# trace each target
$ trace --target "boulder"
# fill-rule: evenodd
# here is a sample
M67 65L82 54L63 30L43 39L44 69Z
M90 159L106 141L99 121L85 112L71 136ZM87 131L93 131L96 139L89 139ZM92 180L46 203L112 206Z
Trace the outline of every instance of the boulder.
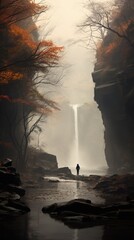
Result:
M65 222L63 223L71 228L80 228L91 227L101 225L108 222L109 221L115 221L121 219L134 219L134 201L132 202L119 202L115 204L108 205L100 204L102 205L93 204L90 200L86 199L74 199L68 202L59 203L55 203L53 204L42 208L42 212L46 214L47 213L49 213L51 217L60 221Z
M82 199L75 199L73 200L72 200L68 202L58 204L56 203L51 205L47 207L43 207L42 210L45 213L56 212L57 214L61 214L61 213L66 211L66 212L70 211L68 212L73 212L79 214L77 213L81 214L96 213L98 214L101 213L101 208L92 204L90 200Z
M30 147L28 150L28 163L29 171L30 169L35 171L35 170L40 168L40 171L42 167L43 171L48 170L54 170L58 168L58 165L56 156L43 151L43 150L32 148L34 147Z
M0 166L4 167L8 167L12 166L12 159L8 158L6 158L2 160L1 159Z
M17 173L13 173L6 171L2 169L0 169L0 183L3 184L9 184L20 185L21 184L20 175Z
M101 195L106 198L107 201L116 201L116 199L119 199L130 200L134 199L134 188L133 190L134 182L134 175L132 174L123 174L121 175L117 174L113 174L115 175L107 176L102 176L99 181L98 181L94 187L95 190L99 191Z
M21 182L20 175L17 173L15 168L13 167L12 166L12 160L7 158L0 162L0 218L7 217L20 216L18 215L26 213L31 210L25 204L21 202L21 197L25 195L25 188L24 190L21 186Z
M25 213L25 212L29 212L30 210L30 208L29 207L25 205L25 203L14 200L9 199L7 206L9 206L19 210Z

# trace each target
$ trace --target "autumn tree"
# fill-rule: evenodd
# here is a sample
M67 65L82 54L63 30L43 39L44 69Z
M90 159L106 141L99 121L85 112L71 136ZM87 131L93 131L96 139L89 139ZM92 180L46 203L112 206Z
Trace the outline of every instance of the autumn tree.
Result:
M19 0L2 0L0 4L0 60L0 113L2 117L0 121L0 147L1 157L10 156L17 157L22 166L24 161L26 161L26 151L30 134L37 126L43 114L45 116L53 110L51 109L58 109L55 103L44 96L38 91L39 84L44 84L51 83L50 78L48 83L46 77L50 69L58 65L60 54L63 48L57 46L50 40L38 41L38 33L36 25L34 21L39 14L47 10L47 6L35 4L34 1L26 0L23 1ZM29 124L32 120L34 114L40 114L36 121L33 123L33 127L29 128ZM6 149L7 145L10 149L7 153Z
M133 41L134 41L133 36L133 26L134 22L133 15L133 10L134 4L132 0L125 1L127 0L119 1L121 0L116 0L112 5L108 5L105 3L96 3L92 1L88 1L87 9L89 9L89 13L85 21L82 25L83 29L84 27L89 32L91 48L93 46L92 43L94 43L97 51L96 57L100 68L104 68L105 63L109 63L109 67L114 65L117 67L121 66L121 60L123 64L122 67L128 62L132 52L133 55L134 44ZM116 58L113 57L116 55ZM125 58L123 57L125 54Z

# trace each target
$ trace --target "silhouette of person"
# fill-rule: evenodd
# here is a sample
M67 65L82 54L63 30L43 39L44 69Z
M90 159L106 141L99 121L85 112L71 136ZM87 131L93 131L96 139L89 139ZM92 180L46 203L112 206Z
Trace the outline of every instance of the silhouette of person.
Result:
M78 163L76 166L77 175L79 175L80 167Z

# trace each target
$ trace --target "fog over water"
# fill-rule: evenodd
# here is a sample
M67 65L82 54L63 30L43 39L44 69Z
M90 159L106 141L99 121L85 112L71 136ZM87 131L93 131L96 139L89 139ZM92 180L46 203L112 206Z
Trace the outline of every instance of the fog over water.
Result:
M104 129L101 117L101 114L94 99L94 85L91 74L93 70L95 61L95 52L91 49L87 49L84 39L85 39L85 35L80 30L77 26L86 18L86 10L83 5L88 2L86 0L48 0L44 3L51 6L47 14L47 19L48 23L47 28L52 30L48 32L47 38L52 39L57 45L64 46L64 53L60 62L61 68L59 69L63 74L63 76L56 87L49 86L47 96L52 99L56 100L61 110L53 113L52 115L48 117L46 123L42 125L44 130L40 137L40 144L42 149L57 156L59 167L64 166L75 167L78 159L76 159L75 127L74 111L71 105L81 104L81 106L78 110L77 116L78 120L78 136L79 156L79 162L83 169L91 168L92 169L104 166L106 166L104 151L104 142L103 135ZM40 32L42 38L45 31L45 25L42 23L46 21L46 13L44 18L42 15L39 24L41 25ZM36 142L33 143L37 146Z

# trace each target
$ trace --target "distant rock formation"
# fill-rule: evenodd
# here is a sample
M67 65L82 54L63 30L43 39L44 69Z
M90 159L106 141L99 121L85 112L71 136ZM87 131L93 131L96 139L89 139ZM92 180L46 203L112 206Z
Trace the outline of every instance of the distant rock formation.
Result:
M43 151L44 150L40 150L32 147L29 147L28 154L28 170L29 170L36 173L40 173L40 174L45 172L46 171L51 171L49 170L53 171L58 169L58 165L56 156Z

